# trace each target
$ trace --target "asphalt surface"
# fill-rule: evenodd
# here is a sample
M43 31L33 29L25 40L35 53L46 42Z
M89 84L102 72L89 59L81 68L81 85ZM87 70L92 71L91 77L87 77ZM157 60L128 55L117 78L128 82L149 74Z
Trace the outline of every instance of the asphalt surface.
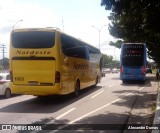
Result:
M80 123L91 123L93 122L98 123L104 121L104 123L108 122L109 123L113 123L117 122L118 123L123 124L122 118L123 114L127 114L125 121L126 127L128 123L133 126L148 124L151 126L154 125L160 125L160 88L158 89L159 84L160 80L156 80L153 75L148 75L147 81L145 84L139 85L140 87L136 91L134 97L132 97L129 95L131 91L137 85L136 83L133 87L129 84L124 86L116 75L112 75L112 80L108 80L109 78L104 79L108 81L101 84L102 88L96 90L87 91L81 94L78 98L65 101L61 100L59 104L52 102L47 103L37 99L33 96L21 96L25 97L18 102L20 97L15 97L14 102L12 98L4 100L9 102L1 104L1 123L9 121L16 123L24 122L24 124L28 122L36 122L42 119L42 122L47 122L44 120L49 120L49 122L53 122L51 121L55 119L45 119L50 117L56 118L58 123L64 122L64 124L68 120L72 122L76 121ZM112 132L117 133L136 133L160 133L160 130L131 130L121 131L112 130ZM134 106L127 106L129 110L126 110L125 113L121 112L122 105L127 105L125 104L133 100L132 105ZM117 104L112 104L112 107L107 109L102 108L100 111L100 107L106 107L112 103L116 103L113 100L117 102ZM122 99L123 95L124 92L127 92L127 96L131 99L126 98L126 99ZM105 103L105 105L96 107L96 105L104 104L103 102L108 100L112 100L108 103ZM99 132L91 130L92 133L103 133L103 130L100 130ZM116 93L117 95L112 95L112 98L108 97L112 92ZM88 102L95 106L86 105ZM101 93L94 93L94 95L90 95L95 91ZM121 97L122 102L116 99ZM89 111L93 106L94 110ZM106 84L107 83L108 88L105 88ZM116 105L121 105L116 108ZM74 114L73 111L78 111ZM83 130L88 133L88 130ZM65 114L67 110L68 114ZM158 96L157 93L157 88L158 90ZM129 88L129 93L128 91L128 86ZM109 116L109 111L111 112ZM66 133L71 133L70 131ZM97 101L100 101L99 104ZM98 109L98 112L95 111ZM94 115L91 113L94 112ZM123 91L119 89L125 90ZM111 99L115 97L115 99ZM83 131L79 131L82 133ZM86 111L87 113L83 112Z

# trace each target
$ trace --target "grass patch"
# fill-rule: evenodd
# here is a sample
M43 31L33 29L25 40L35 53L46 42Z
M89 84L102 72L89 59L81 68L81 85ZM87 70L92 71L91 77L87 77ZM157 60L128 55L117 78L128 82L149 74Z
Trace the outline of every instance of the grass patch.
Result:
M156 110L156 106L152 106L151 109L154 113Z
M152 74L156 75L156 69L152 69Z

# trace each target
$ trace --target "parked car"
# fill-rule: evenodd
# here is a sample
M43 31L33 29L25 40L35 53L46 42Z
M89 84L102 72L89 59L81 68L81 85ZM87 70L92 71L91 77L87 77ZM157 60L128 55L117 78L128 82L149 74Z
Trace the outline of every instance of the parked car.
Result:
M103 71L106 75L106 73L110 73L111 72L110 68L103 68Z
M159 67L156 71L156 79L159 79L160 77L160 69Z
M111 71L111 69L110 68L106 68L106 73L110 73Z
M11 90L9 85L10 81L10 74L8 73L0 73L0 95L5 96L7 98L11 97Z
M146 73L151 73L152 75L152 69L151 68L147 68L146 71Z
M105 77L106 71L105 73L105 68L103 68L102 71L102 77Z
M118 73L118 69L117 68L113 68L115 69L112 69L112 73Z

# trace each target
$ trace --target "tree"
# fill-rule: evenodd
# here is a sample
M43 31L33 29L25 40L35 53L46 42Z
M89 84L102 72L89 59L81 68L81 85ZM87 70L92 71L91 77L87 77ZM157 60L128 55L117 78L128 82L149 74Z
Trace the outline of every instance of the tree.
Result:
M111 24L109 24L109 30L110 34L116 38L121 39L125 42L146 42L147 45L149 58L153 59L154 60L158 63L160 63L160 58L159 60L160 54L160 28L159 24L160 16L160 1L158 0L101 0L101 4L103 7L104 5L106 10L111 10L111 15L110 13L109 19L111 20ZM116 43L114 44L111 45L119 46Z
M105 54L102 54L103 62L103 67L108 68L113 68L114 67L119 68L119 61L115 61L113 60L113 56L109 56Z
M113 57L111 56L105 55L107 54L102 54L103 62L105 64L111 63L113 59Z
M121 46L123 42L122 40L118 40L118 41L114 43L115 42L110 41L109 45L112 46L114 46L118 48L121 48Z
M5 69L5 70L9 69L9 59L7 58L3 58L5 59L1 59L0 62L0 69Z

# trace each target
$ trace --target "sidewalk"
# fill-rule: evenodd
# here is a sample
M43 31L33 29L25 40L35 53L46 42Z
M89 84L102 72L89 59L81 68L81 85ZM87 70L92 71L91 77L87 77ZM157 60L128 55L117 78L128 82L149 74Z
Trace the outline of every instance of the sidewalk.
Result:
M159 86L157 98L157 105L154 119L153 125L156 124L156 125L160 125L160 81L158 85L159 85ZM152 130L152 133L160 133L160 129L158 130Z
M157 125L160 124L160 87L157 91L158 86L160 86L159 82L157 87L157 83L152 84L152 82L149 87L145 89L138 92L137 98L133 106L133 108L131 112L131 114L128 120L127 124L132 124L136 126L136 124L139 125L147 125L151 127L152 129L152 126L150 125L156 124L155 128L156 127L157 129ZM136 133L160 133L160 130L126 130L122 133ZM154 82L155 81L154 77L152 77L152 81ZM155 110L155 106L157 106L156 108ZM149 88L151 87L152 85L152 88ZM158 92L158 96L157 94Z

